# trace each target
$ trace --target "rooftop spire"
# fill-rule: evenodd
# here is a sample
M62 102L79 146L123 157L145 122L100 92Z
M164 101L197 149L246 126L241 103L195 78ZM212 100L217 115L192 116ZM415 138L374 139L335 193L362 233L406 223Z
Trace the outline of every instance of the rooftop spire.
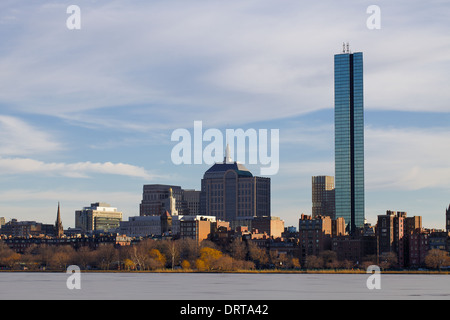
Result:
M59 239L64 233L64 232L61 220L60 213L60 204L58 201L57 218L55 224L55 234Z
M230 150L228 142L226 148L225 152L224 163L233 163L233 162L230 155Z

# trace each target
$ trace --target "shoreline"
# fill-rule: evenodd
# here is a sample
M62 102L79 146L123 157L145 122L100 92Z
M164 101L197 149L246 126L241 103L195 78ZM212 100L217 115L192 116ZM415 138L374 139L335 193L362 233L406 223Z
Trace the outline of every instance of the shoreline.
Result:
M153 270L137 271L115 270L80 270L79 273L115 273L134 274L157 273L169 273L204 274L371 274L371 272L367 272L364 270L251 270L229 271L207 271L185 270ZM399 271L392 270L378 271L378 273L388 275L386 274L429 275L449 275L450 271L426 270L403 270ZM0 273L66 273L66 270L0 270Z

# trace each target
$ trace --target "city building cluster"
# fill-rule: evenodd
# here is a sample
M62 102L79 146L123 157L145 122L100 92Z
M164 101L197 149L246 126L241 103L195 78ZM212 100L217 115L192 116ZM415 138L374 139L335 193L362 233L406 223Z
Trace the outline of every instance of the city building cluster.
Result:
M445 214L447 230L432 230L423 228L421 216L408 217L406 212L387 211L386 214L379 215L375 226L366 223L351 233L348 225L343 217L337 217L333 209L334 197L333 176L314 176L312 180L312 215L300 214L298 226L286 226L281 218L264 214L248 216L236 216L229 219L222 213L222 220L216 215L202 215L199 210L207 204L212 205L220 204L224 213L228 204L238 208L250 202L247 198L256 192L239 191L234 203L227 203L221 194L227 194L227 186L218 184L214 187L200 190L183 190L180 186L156 184L144 185L139 216L130 217L124 222L122 218L123 213L105 203L98 202L75 212L76 227L63 230L58 204L55 224L44 224L33 221L18 221L14 219L5 223L5 218L0 218L1 227L0 232L2 241L17 253L24 253L34 246L69 246L76 250L86 246L93 250L110 243L116 247L132 246L144 241L191 239L199 245L204 241L210 241L226 251L237 239L241 242L251 244L284 261L297 260L299 266L312 268L317 267L333 268L342 267L352 268L372 264L403 268L420 268L426 266L426 258L430 250L437 249L447 252L450 250L450 205ZM223 168L222 174L231 174L238 179L230 187L242 190L253 190L248 186L239 188L239 176L236 167L230 167L226 164ZM247 173L243 177L249 178L251 173L241 165L238 169ZM220 164L216 164L216 173L220 172ZM211 185L211 181L203 181L202 185ZM256 179L250 185L256 186ZM242 212L247 212L248 208L244 208ZM321 259L319 265L316 259Z
M363 56L361 52L352 53L347 49L343 52L335 55L335 176L318 175L312 177L312 215L299 215L299 226L285 226L282 219L271 215L271 178L254 176L244 165L231 159L228 146L223 162L216 163L205 172L201 181L201 190L184 189L180 186L157 184L144 185L138 216L129 217L127 221L123 221L123 213L109 204L100 202L94 203L75 212L75 227L63 231L58 203L56 223L51 225L34 222L0 219L2 241L20 254L33 245L70 245L76 249L87 246L94 249L103 243L111 243L117 246L133 245L147 239L162 240L192 239L198 244L206 240L213 242L224 248L231 246L237 239L256 246L274 256L296 259L299 266L316 267L319 258L322 267L335 268L339 266L358 267L368 263L387 267L410 268L420 268L426 264L426 258L432 250L440 250L448 255L450 248L450 206L445 212L446 230L432 230L423 228L421 216L408 217L406 212L389 211L378 216L375 227L365 221L364 196L364 130L363 107Z

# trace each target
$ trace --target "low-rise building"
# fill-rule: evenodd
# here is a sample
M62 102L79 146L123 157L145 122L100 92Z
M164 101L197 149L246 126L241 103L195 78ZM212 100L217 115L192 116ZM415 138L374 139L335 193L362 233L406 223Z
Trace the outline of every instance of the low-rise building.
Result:
M199 243L204 240L208 239L208 238L211 233L211 227L212 223L216 222L216 216L184 216L180 221L180 238L184 239L187 238L194 239Z
M80 228L83 232L102 231L107 232L111 230L114 230L120 227L120 223L122 220L122 213L115 208L106 203L96 202L98 203L92 203L90 207L85 207L81 210L77 210L75 213L75 227Z
M77 236L60 238L44 236L32 237L5 237L2 241L12 249L18 253L25 253L26 249L32 246L39 246L43 245L50 246L70 246L77 250L82 247L88 247L91 249L96 249L102 245L111 244L116 247L130 245L132 241L132 238L125 235L115 234L99 234L95 235L81 235Z
M13 237L24 237L44 235L55 235L55 226L50 224L45 224L34 221L18 221L17 219L13 219L2 226L0 230L0 234Z

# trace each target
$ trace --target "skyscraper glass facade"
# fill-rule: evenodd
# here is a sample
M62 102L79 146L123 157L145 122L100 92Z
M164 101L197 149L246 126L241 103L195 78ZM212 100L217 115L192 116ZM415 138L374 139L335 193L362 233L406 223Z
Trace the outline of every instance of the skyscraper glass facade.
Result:
M335 213L336 217L343 217L350 233L354 233L356 228L364 226L364 137L363 82L363 55L361 52L351 53L350 52L335 55L334 59L335 71Z

